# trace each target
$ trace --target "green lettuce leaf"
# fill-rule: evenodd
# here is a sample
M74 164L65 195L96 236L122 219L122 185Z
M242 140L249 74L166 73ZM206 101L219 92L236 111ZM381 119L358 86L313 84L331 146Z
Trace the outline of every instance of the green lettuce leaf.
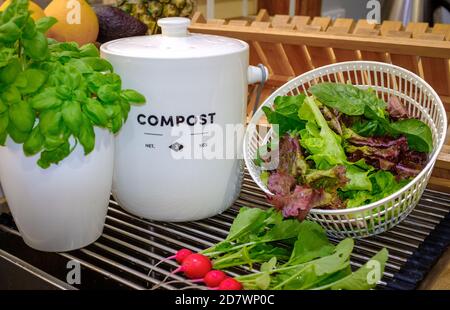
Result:
M302 129L305 127L305 122L299 118L298 114L301 106L305 98L304 94L297 96L280 96L275 99L274 104L274 109L270 109L269 107L263 107L263 110L266 115L268 121L272 124L279 124L279 135L281 136L285 133L289 131L294 131Z

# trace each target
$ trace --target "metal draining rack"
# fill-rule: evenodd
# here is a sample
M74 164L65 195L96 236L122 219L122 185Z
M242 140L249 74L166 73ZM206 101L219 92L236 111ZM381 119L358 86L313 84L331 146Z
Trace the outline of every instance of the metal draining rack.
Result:
M265 196L246 173L240 197L230 209L212 218L195 222L183 223L161 223L138 218L124 211L113 199L110 203L104 233L95 243L83 249L66 253L44 253L32 250L24 245L12 220L0 219L0 249L10 253L46 272L50 275L64 281L67 273L66 263L70 260L79 261L82 267L82 283L73 287L82 289L103 288L150 289L166 278L160 289L183 289L190 288L205 289L201 286L193 285L180 276L169 273L178 266L174 261L165 261L155 267L155 264L183 247L198 251L212 245L225 237L234 218L242 206L266 208L271 206L266 202ZM450 194L426 190L418 206L403 222L387 233L356 241L351 260L352 267L358 268L384 246L389 250L389 258L384 275L378 285L378 289L415 289L420 282L448 245L450 240ZM230 273L236 275L251 272L248 268L233 268Z

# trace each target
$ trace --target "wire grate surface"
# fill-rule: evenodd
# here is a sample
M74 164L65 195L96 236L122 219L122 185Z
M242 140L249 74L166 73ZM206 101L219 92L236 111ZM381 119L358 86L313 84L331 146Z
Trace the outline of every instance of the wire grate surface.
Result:
M67 273L66 265L68 260L77 260L82 267L82 283L74 286L81 289L104 288L152 289L167 277L166 282L159 287L163 289L182 289L191 288L204 289L204 287L192 284L181 276L169 273L178 266L174 261L165 261L155 267L156 263L183 247L198 251L210 246L226 237L230 226L240 207L245 206L265 208L270 206L266 201L264 194L246 174L240 197L230 209L215 217L195 222L181 223L161 223L138 218L121 209L115 201L111 200L103 234L96 242L85 248L67 253L45 253L32 250L24 245L11 219L4 216L0 217L0 248L13 254L64 281ZM351 262L353 267L359 267L384 246L389 250L389 257L384 276L378 285L379 289L415 289L449 244L450 240L450 194L442 193L426 190L418 205L407 218L393 229L378 236L356 240ZM231 274L236 275L251 272L248 267L231 269ZM331 238L334 242L339 240Z

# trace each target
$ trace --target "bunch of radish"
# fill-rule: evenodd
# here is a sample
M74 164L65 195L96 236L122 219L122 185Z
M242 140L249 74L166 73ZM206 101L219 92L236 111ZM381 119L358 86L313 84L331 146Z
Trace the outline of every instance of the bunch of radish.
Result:
M213 269L211 260L207 257L201 254L193 252L187 249L180 249L175 255L168 258L169 259L174 259L181 265L171 273L173 274L181 272L194 283L202 282L211 289L216 290L242 290L242 286L240 282L228 276L222 271Z

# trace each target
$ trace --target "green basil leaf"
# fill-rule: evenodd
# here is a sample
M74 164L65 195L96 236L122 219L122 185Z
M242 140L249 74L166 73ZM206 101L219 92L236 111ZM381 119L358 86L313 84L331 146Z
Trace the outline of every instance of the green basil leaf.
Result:
M119 97L119 95L114 88L114 86L112 85L103 85L98 89L97 94L98 97L102 102L109 103L115 102Z
M98 48L92 43L88 43L90 44L83 45L80 49L80 56L83 57L99 57L100 55Z
M104 74L107 82L108 84L113 86L113 89L117 91L118 92L120 92L122 88L122 83L121 79L119 75L115 73L107 73L109 74Z
M14 49L12 48L2 47L0 50L0 68L1 68L8 65L11 61L13 58L17 57Z
M430 127L423 122L417 119L405 119L390 124L390 126L397 134L406 135L408 142L408 146L413 150L421 152L425 152L430 153L433 149L433 140L432 133Z
M108 82L105 75L101 73L97 72L93 72L95 73L90 74L87 79L88 83L88 88L91 92L96 93L101 86L108 84Z
M44 136L51 135L58 135L60 132L61 123L62 117L62 113L59 111L52 109L48 110L46 110L41 113L39 117L39 125L41 132Z
M35 22L36 30L42 32L42 33L46 33L52 26L58 22L58 21L56 18L48 16L41 18Z
M18 89L25 88L27 86L28 82L26 76L22 74L18 74L13 84Z
M21 78L26 80L27 81L26 86L21 87L17 86L23 95L24 94L30 94L35 92L46 82L47 78L47 73L44 71L37 69L28 69L20 73Z
M21 31L19 27L12 21L8 21L0 26L0 42L7 43L12 43L16 41L20 38L21 34Z
M70 100L72 97L72 87L71 87L67 85L59 85L57 89L56 90L58 98L62 99L63 100ZM67 83L67 80L64 82Z
M30 132L23 132L16 128L12 122L10 121L8 125L7 130L8 134L9 134L13 141L19 144L23 143L28 139Z
M124 90L123 90L121 94L123 98L124 98L129 102L139 104L143 104L146 102L146 98L141 94L138 92L134 90L128 89Z
M95 146L95 135L93 127L89 119L83 114L83 119L78 138L79 142L80 142L84 149L85 155L89 154L94 148Z
M38 160L38 164L41 168L45 169L49 167L50 167L51 164L57 164L68 156L70 155L71 151L70 145L67 141L54 150L48 151L46 150L42 152L41 153L40 159Z
M15 23L19 29L23 29L25 26L27 19L28 21L29 15L28 11L21 11L19 10L15 16L10 20Z
M0 132L0 146L5 146L7 136L7 132L5 130L4 132Z
M122 112L123 121L125 122L127 120L130 109L131 108L129 102L127 100L123 99L121 101L120 99L120 104Z
M93 72L93 69L84 62L82 60L73 58L68 62L68 65L73 67L77 69L80 73L84 74Z
M121 103L116 102L113 104L108 104L103 106L109 118L111 119L119 115L120 116L122 117L122 110L120 104Z
M67 83L72 89L76 89L79 88L82 83L82 82L84 79L81 72L76 68L72 66L66 66L66 78L67 76L70 80L71 81Z
M32 39L22 39L23 43L25 54L34 60L42 60L46 58L48 50L48 46L46 36L42 33L37 31Z
M27 0L15 0L17 1L12 1L5 11L2 12L1 17L1 22L4 23L10 20L14 19L18 16L23 16L27 17L29 15L28 8L28 4L29 4Z
M104 127L107 125L109 119L107 114L103 106L96 100L89 98L88 98L85 104L84 104L82 108L84 113L86 114L93 124Z
M21 70L21 67L18 59L14 58L5 66L1 69L0 70L0 82L2 82L6 84L10 84L14 82L16 79L18 75Z
M62 103L62 101L58 96L57 91L55 87L50 87L52 88L47 88L42 91L33 97L30 101L31 104L34 109L38 111L42 111L47 109L51 109L59 107Z
M49 47L51 52L71 51L77 52L79 52L78 44L75 42L60 42L54 41Z
M121 129L122 125L122 115L116 115L116 116L112 118L112 126L111 128L113 133L116 134Z
M95 57L86 57L81 59L84 62L89 66L95 71L101 72L105 72L108 71L113 72L113 68L111 64L106 60L101 58Z
M88 98L88 94L86 93L86 89L82 90L83 89L76 89L78 90L74 90L72 96L73 94L73 99L78 101L81 102L85 102ZM82 88L81 86L80 88Z
M25 101L21 101L17 103L10 106L9 110L9 114L10 120L19 131L26 132L30 132L34 126L35 120L35 114L31 107L29 103Z
M80 129L81 126L83 121L81 108L79 102L75 101L67 101L69 102L65 102L61 110L63 119L65 124L71 131L75 136L78 136Z
M21 99L21 95L17 88L13 85L9 85L6 89L5 88L1 94L1 98L6 104L11 105L20 101Z
M0 99L0 114L1 114L7 111L8 110L8 106Z
M58 148L67 141L67 137L65 135L63 131L56 135L46 135L44 138L44 145L46 150L53 150Z
M26 156L32 156L38 153L42 150L44 143L44 137L41 133L39 127L40 126L35 126L32 131L30 135L23 145L23 150Z
M28 17L28 18L22 31L22 38L28 39L32 39L35 36L36 32L36 27L34 21L31 17Z
M5 112L4 113L0 113L0 134L6 132L9 122L9 113Z

